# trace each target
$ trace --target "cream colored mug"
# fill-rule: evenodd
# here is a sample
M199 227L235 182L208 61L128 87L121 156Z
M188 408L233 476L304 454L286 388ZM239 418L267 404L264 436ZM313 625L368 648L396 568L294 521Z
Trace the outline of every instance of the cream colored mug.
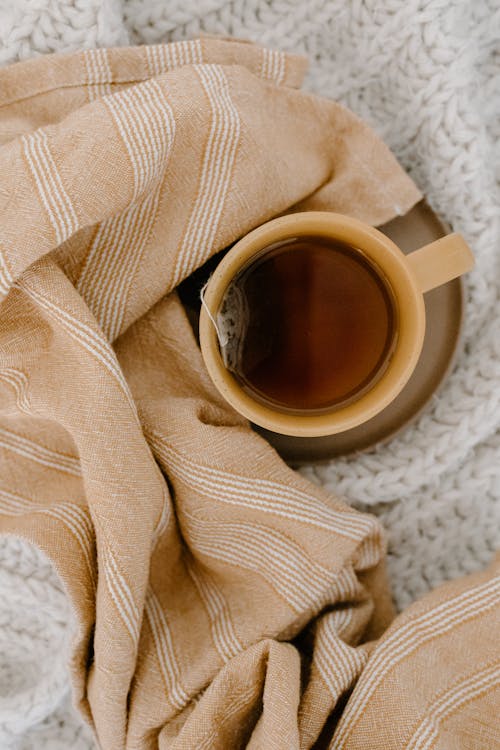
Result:
M305 212L284 216L270 221L252 231L236 243L225 256L212 275L204 291L200 320L200 343L203 358L213 383L225 399L239 412L257 425L281 434L304 437L331 435L351 429L371 419L398 396L414 370L422 349L426 324L423 294L469 271L474 263L472 252L461 235L451 234L406 255L387 237L375 228L348 216L327 212ZM239 271L270 245L301 236L316 236L336 240L358 249L379 272L390 287L396 308L397 327L394 347L384 372L368 391L363 392L353 401L319 414L281 411L256 400L241 386L224 364L214 323L228 287Z

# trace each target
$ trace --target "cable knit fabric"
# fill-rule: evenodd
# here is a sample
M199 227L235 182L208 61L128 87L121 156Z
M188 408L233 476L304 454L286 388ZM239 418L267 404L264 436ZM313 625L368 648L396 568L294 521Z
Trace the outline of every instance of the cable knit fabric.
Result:
M463 344L453 373L416 422L388 444L359 456L337 459L326 465L302 467L302 473L349 499L358 508L372 511L382 519L390 538L389 568L396 605L401 608L443 581L484 567L500 544L500 337L498 333L500 304L500 9L497 0L410 0L402 4L399 0L307 0L34 0L0 1L0 63L5 64L43 53L88 47L155 42L190 38L204 32L248 38L289 51L305 53L310 60L309 89L344 102L378 131L411 175L437 212L470 241L478 266L467 280L467 298ZM40 552L12 537L0 538L0 748L94 750L94 739L70 706L66 661L72 630L72 614L56 573Z

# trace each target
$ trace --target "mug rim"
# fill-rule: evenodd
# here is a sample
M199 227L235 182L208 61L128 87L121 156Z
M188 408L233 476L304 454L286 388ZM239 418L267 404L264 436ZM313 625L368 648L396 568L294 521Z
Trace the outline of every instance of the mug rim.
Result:
M320 211L311 211L285 215L271 220L255 228L235 243L220 262L205 287L200 315L199 333L202 356L210 376L219 393L241 414L257 425L281 434L302 437L312 437L336 434L358 426L372 418L396 398L409 379L416 365L422 348L425 332L425 307L422 293L404 255L395 243L378 230L359 220L342 214ZM269 245L298 236L319 236L338 240L359 249L382 273L389 283L397 310L397 335L395 345L385 370L372 387L348 404L318 414L281 412L252 398L225 367L220 352L214 321L229 284L242 267Z

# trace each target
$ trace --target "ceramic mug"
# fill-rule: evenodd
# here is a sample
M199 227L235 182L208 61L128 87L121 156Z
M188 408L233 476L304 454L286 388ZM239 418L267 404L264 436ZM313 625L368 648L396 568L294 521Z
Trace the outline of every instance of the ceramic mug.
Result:
M250 232L233 246L218 265L205 288L200 316L200 343L203 358L212 381L223 397L239 412L257 425L281 434L303 437L331 435L351 429L371 419L397 397L414 371L422 349L426 324L423 294L469 271L474 263L472 252L460 234L450 234L407 255L398 248L395 243L375 228L348 216L327 212L303 212L280 217L270 221ZM239 271L272 244L301 236L329 238L356 248L379 272L392 291L397 321L395 344L388 363L381 377L355 400L318 414L285 412L256 400L238 382L224 364L214 323L228 287Z

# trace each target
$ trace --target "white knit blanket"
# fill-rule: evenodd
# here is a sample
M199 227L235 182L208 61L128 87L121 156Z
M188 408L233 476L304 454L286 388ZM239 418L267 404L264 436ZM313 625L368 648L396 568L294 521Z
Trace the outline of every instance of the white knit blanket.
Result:
M401 608L440 582L483 567L500 545L500 99L500 3L494 0L188 0L0 0L0 63L5 64L42 53L193 37L205 32L249 38L273 46L308 54L311 67L307 85L320 94L341 100L375 127L427 196L432 206L471 242L478 264L468 279L464 346L452 375L418 421L390 444L355 458L339 459L317 469L306 467L303 472L346 497L358 508L373 510L383 521L390 536L389 566L396 603ZM81 750L95 747L90 733L71 709L65 662L73 628L67 602L51 565L24 542L0 537L0 749L9 747L1 728L7 722L19 735L13 746L25 750Z

